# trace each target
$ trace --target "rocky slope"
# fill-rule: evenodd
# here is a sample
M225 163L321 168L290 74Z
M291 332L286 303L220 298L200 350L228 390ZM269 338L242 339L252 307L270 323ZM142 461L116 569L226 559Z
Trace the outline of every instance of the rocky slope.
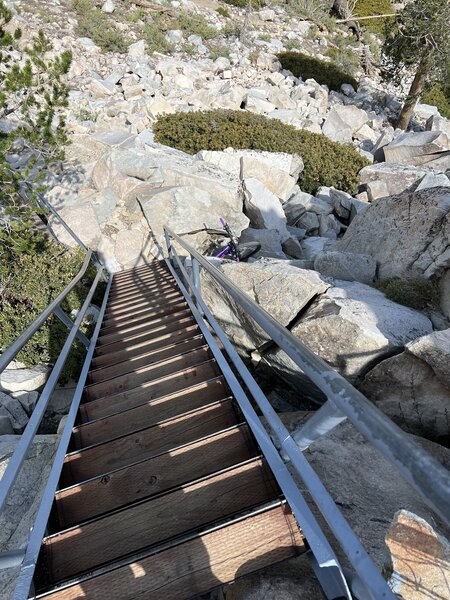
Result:
M282 69L276 53L292 48L329 61L325 51L349 40L348 32L326 33L277 4L249 12L231 5L219 14L216 0L174 1L155 5L163 13L181 12L203 18L203 36L186 29L168 29L163 36L166 53L155 52L144 32L145 4L107 0L101 10L131 44L122 52L104 52L92 39L79 35L80 12L64 0L10 2L17 13L12 24L24 27L24 43L41 26L53 39L55 52L71 48L74 58L69 74L70 96L67 118L70 140L64 164L53 165L47 174L48 198L85 244L96 250L112 272L127 268L161 255L162 227L167 222L179 234L219 225L219 217L225 218L242 241L260 241L261 251L247 263L223 263L222 270L302 341L357 386L406 431L448 445L450 438L450 384L448 373L450 349L450 122L440 116L435 106L418 105L410 132L395 131L391 124L401 105L393 90L358 71L360 84L357 90L347 83L335 92L311 79L303 80ZM159 115L215 108L245 110L350 144L372 163L359 173L360 187L353 196L333 188L319 188L314 195L301 190L296 182L304 166L302 156L245 150L203 151L194 156L155 143L152 127ZM384 535L395 512L405 507L430 521L433 517L405 489L381 516L378 508L398 490L395 477L361 440L343 427L309 451L311 461L331 486L331 490L364 538L367 514L377 532L364 541L375 548L380 567ZM322 404L324 397L241 311L206 277L203 288L210 306L242 353L259 361L258 374L266 380L269 397L283 394L301 410ZM20 433L25 427L47 373L47 368L30 371L17 365L0 378L0 434ZM282 597L288 599L321 596L290 570L265 575L221 593L226 598ZM371 468L352 477L352 484L368 485L377 498L367 499L362 492L350 498L324 460L332 454L346 471L346 465L359 463L362 450ZM65 390L54 398L51 418L57 421L65 410ZM202 251L210 240L204 231L188 237ZM56 222L49 223L62 243L71 244L70 238ZM13 168L28 158L25 148L10 158ZM445 449L428 443L434 454L449 464ZM51 453L53 441L43 437L41 446ZM356 44L351 52L356 56L365 49ZM382 283L393 279L394 292ZM300 387L303 396L288 391Z

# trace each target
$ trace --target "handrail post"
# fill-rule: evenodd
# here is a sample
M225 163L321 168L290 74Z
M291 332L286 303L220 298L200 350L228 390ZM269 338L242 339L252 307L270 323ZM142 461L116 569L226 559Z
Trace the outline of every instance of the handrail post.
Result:
M196 258L191 255L192 276L193 280L193 285L195 290L193 290L194 300L198 309L203 317L203 312L200 307L199 304L195 298L195 291L201 296L201 293L200 268L201 270L200 264Z
M164 235L168 254L168 258L171 264L174 265L173 251L169 234L166 228L164 228Z

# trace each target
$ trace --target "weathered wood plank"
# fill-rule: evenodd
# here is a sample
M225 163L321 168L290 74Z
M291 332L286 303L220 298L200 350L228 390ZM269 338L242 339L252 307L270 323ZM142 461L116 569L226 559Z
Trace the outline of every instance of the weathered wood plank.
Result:
M213 357L208 345L202 347L188 351L184 353L164 359L156 363L148 365L138 368L131 372L97 383L86 386L84 392L84 400L89 401L108 396L116 395L136 388L155 379L157 379L174 372L200 364Z
M87 377L87 384L98 383L107 379L127 373L144 366L153 364L159 361L182 353L200 347L206 343L202 335L198 335L176 343L170 343L165 346L149 352L143 353L112 366L106 366L90 371Z
M151 426L161 421L166 420L217 401L227 398L230 394L228 387L222 378L217 378L178 393L167 395L155 400L147 402L136 407L92 422L83 424L73 429L71 443L73 449L77 449L106 441L132 432L147 426Z
M171 278L165 282L161 282L160 284L140 289L135 289L128 291L130 292L113 294L108 302L111 307L115 307L131 301L137 299L150 296L154 298L163 298L166 292L172 290L179 290L177 285Z
M178 298L183 298L181 291L173 290L165 294L164 298L150 296L133 302L126 303L122 306L119 306L115 308L110 307L105 310L105 319L110 319L108 318L126 316L133 313L134 311L143 307L149 307L161 305L167 300Z
M235 427L181 448L118 470L73 487L57 491L55 499L57 512L61 528L63 529L134 502L208 475L213 472L227 468L256 456L257 448L246 425Z
M144 333L158 326L173 322L175 320L179 320L192 314L189 308L184 307L175 313L171 313L166 315L158 315L149 319L143 323L128 325L125 327L109 333L105 332L99 336L98 341L99 345L105 345L128 338L130 336L139 335L140 333Z
M162 325L158 325L142 333L134 335L127 336L121 340L111 343L97 346L95 351L97 356L126 349L138 343L146 342L186 327L196 323L193 316L188 316L180 319L175 319L172 321Z
M175 490L54 535L44 539L42 550L46 571L53 582L60 581L161 542L260 504L274 499L279 495L279 489L269 469L263 460L256 458L247 463L183 486Z
M79 411L79 415L82 422L90 421L108 416L121 411L127 410L144 403L161 397L170 394L180 392L192 386L214 378L218 376L220 372L215 360L211 360L200 365L180 371L142 385L139 389L131 390L122 394L92 401L81 405Z
M200 438L237 424L238 419L231 401L227 400L199 410L194 413L172 419L159 424L111 441L68 454L65 458L61 475L61 485L65 487L134 463L185 444L190 443Z
M141 598L147 600L186 600L253 572L297 555L305 551L301 534L293 517L284 506L251 516L244 520L202 535L165 551L128 564L109 572L47 595L45 600L78 600L85 598L92 600L134 600Z
M108 323L104 322L100 333L103 335L114 332L120 332L129 327L137 325L143 322L150 321L158 317L178 312L187 308L187 304L183 299L179 299L175 302L167 302L161 305L157 308L146 309L134 311L134 314L125 320L114 322L109 321Z
M197 324L177 328L175 323L173 326L169 327L167 332L159 335L148 341L132 343L124 349L98 356L93 358L91 365L92 370L119 363L152 351L156 351L172 343L177 343L182 340L189 338L200 333L199 328Z
M171 311L176 307L183 304L186 305L185 300L179 296L172 298L167 298L165 301L150 307L146 306L142 308L134 310L127 314L117 317L103 319L101 331L105 331L114 327L121 327L141 319L159 315L166 309L166 314Z

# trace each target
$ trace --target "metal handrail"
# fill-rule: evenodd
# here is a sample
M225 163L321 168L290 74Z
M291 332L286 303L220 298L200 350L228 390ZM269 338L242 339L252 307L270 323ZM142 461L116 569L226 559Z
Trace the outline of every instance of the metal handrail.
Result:
M81 308L45 385L17 446L0 481L0 512L2 511L13 486L17 478L26 456L36 434L59 378L61 372L76 336L78 330L82 323L89 305L94 294L101 275L102 270L98 269L97 274L93 282Z
M351 384L304 345L288 330L282 326L266 311L254 302L227 277L189 244L169 228L165 227L169 256L172 256L173 249L167 236L171 237L197 261L247 313L294 362L326 395L328 399L346 416L371 444L375 447L400 471L403 476L421 495L424 500L450 525L450 473L435 459L411 440L405 433Z
M42 497L35 521L29 537L27 545L23 553L23 561L12 600L26 600L29 596L29 592L43 539L47 525L58 484L64 460L69 444L87 377L100 331L112 282L112 275L108 281L97 321L83 365L72 400L67 418L53 462L52 466Z
M17 355L24 346L61 303L69 293L77 284L86 272L91 259L92 251L88 250L84 261L78 273L58 296L41 312L27 328L0 356L0 374L4 371L9 364Z

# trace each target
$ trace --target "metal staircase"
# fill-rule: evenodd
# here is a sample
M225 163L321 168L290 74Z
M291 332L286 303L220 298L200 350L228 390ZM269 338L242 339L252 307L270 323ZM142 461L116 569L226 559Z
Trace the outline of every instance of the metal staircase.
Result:
M14 600L41 598L55 599L180 600L191 598L259 569L307 551L326 598L391 599L395 597L301 450L347 417L388 459L448 522L450 479L448 472L415 444L373 405L245 295L175 233L166 228L167 259L106 277L107 287L94 335L87 342L86 358L33 529L25 548L0 555L0 566L21 565ZM294 437L289 434L201 297L200 268L206 269L241 306L327 395L327 402ZM99 264L96 278L75 322L69 326L69 335L20 442L0 483L0 510L4 506L26 456L93 293L104 272ZM79 273L65 290L0 358L0 373L52 312L58 313L60 302L81 277ZM314 501L352 567L343 571L329 540L310 508ZM174 244L190 256L190 262L180 259ZM294 480L292 470L303 480L301 488ZM91 257L89 251L82 269L83 274ZM265 417L271 435L262 424L261 415Z

